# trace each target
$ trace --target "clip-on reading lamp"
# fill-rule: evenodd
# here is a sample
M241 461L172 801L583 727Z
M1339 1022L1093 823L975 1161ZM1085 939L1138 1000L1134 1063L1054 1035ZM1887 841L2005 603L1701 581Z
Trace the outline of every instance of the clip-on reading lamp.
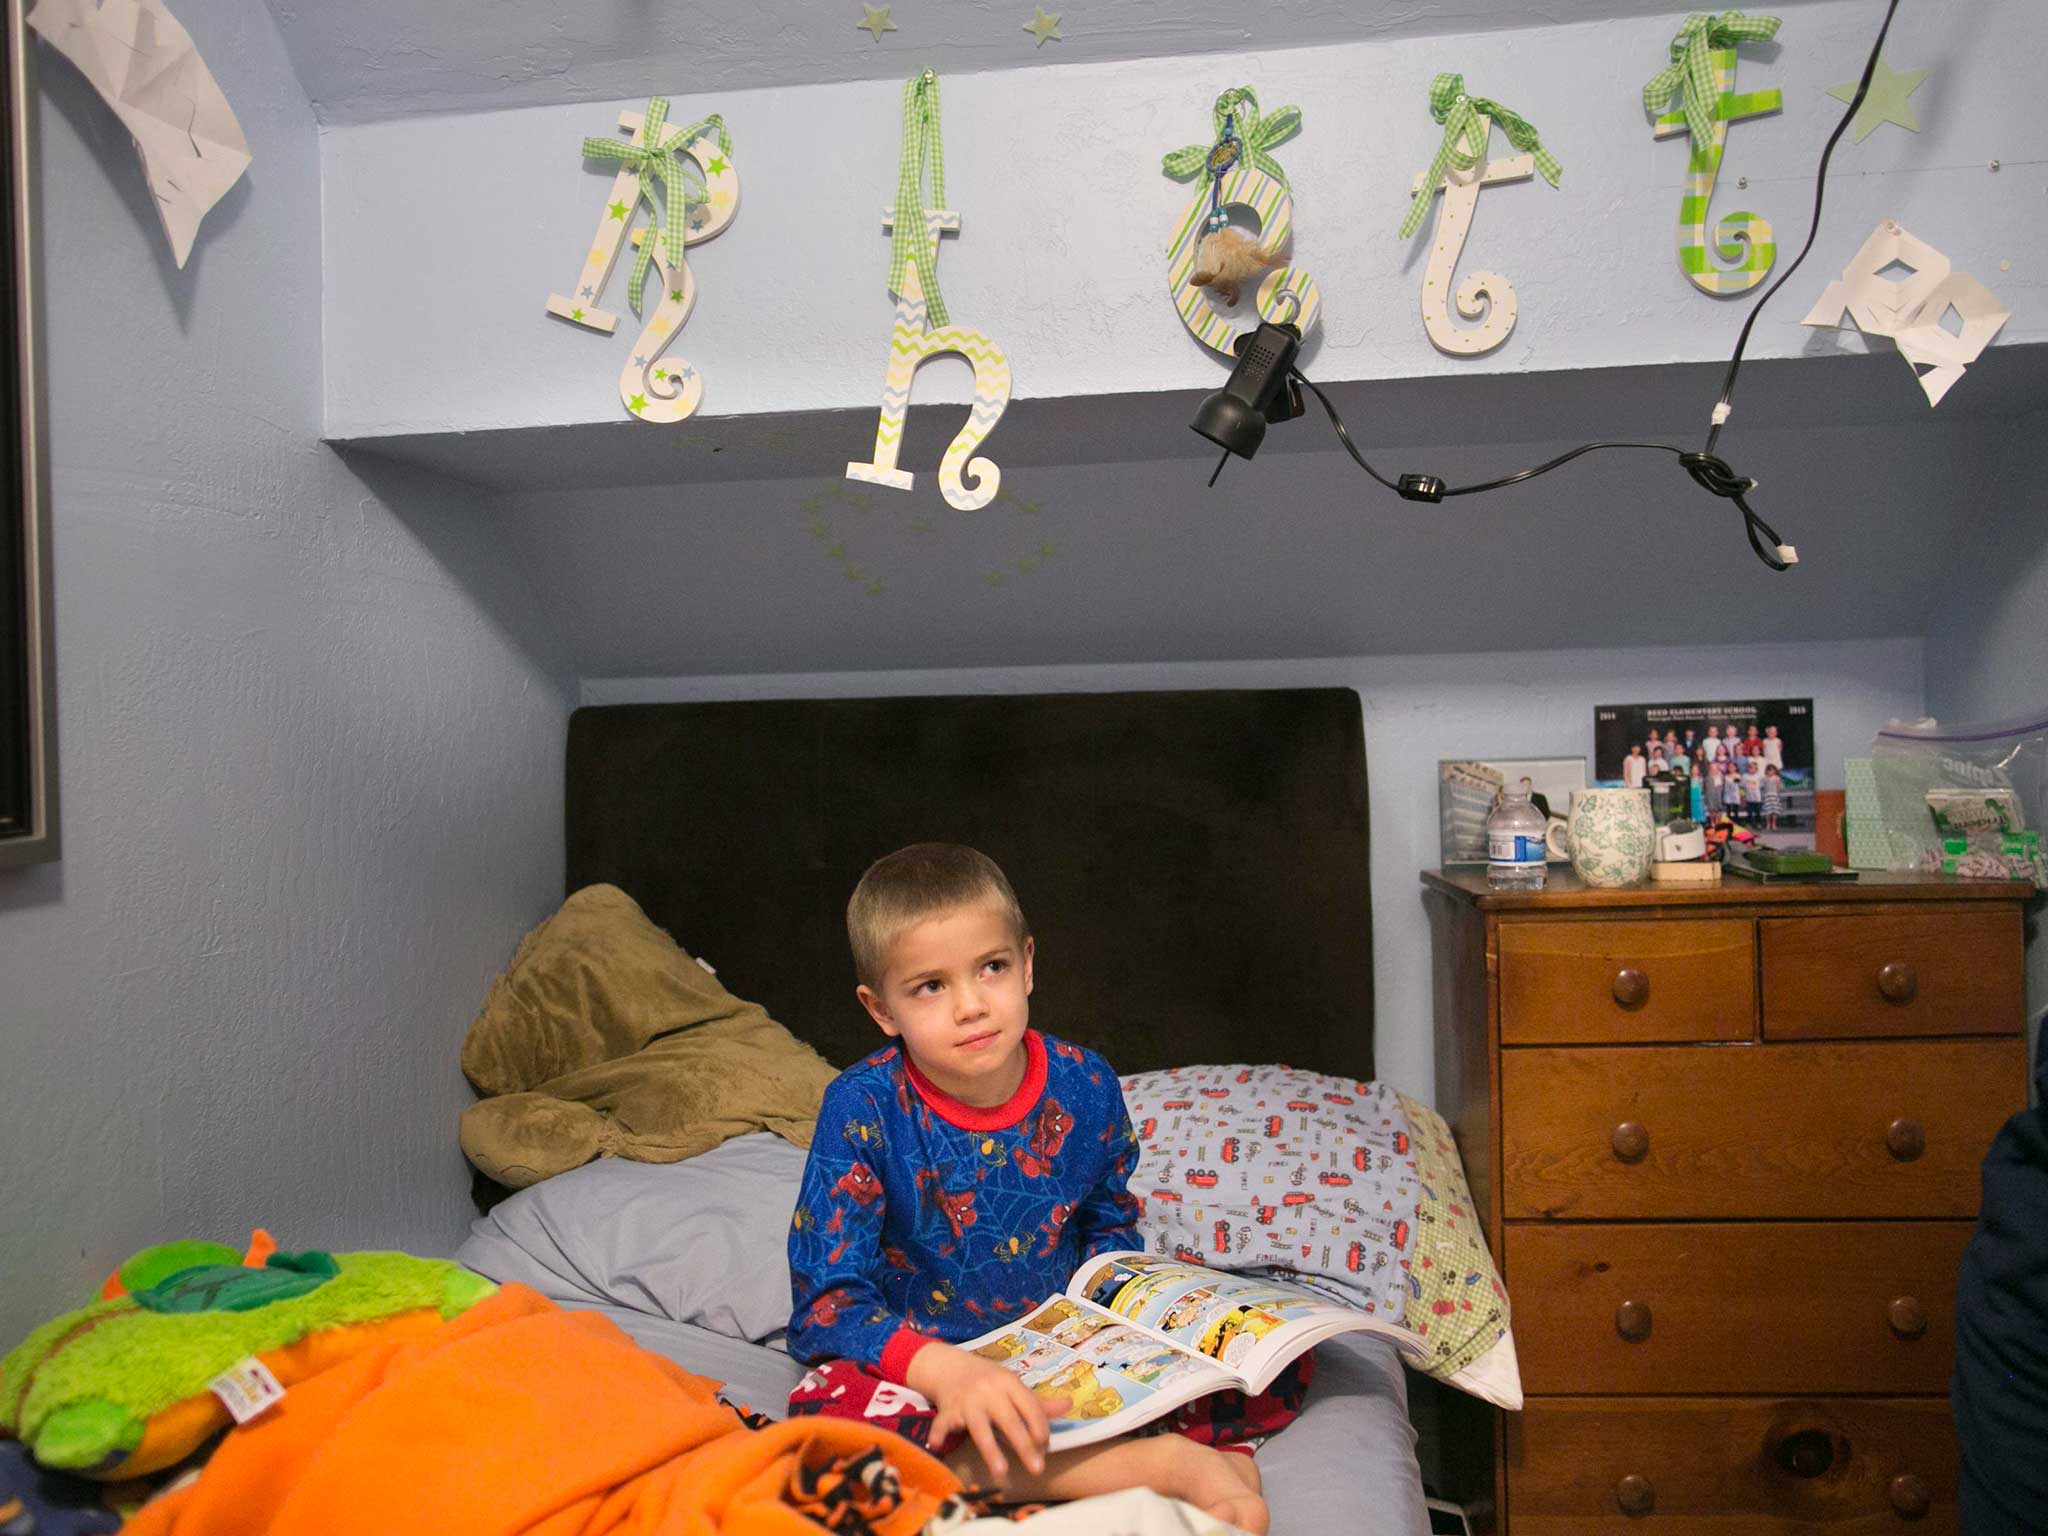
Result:
M1250 459L1263 441L1268 424L1295 419L1305 411L1294 365L1303 337L1293 324L1267 321L1238 337L1233 347L1239 359L1224 387L1201 402L1191 427L1226 451L1207 484L1213 486L1232 453ZM1281 296L1294 302L1298 313L1299 299L1289 291Z
M1798 562L1797 552L1749 506L1745 498L1758 482L1737 474L1713 449L1732 412L1732 396L1747 340L1761 310L1804 261L1818 233L1828 163L1836 145L1865 100L1898 0L1890 1L1855 94L1825 145L1816 174L1814 207L1807 240L1795 258L1752 307L1738 336L1702 450L1692 453L1664 443L1605 441L1586 443L1541 464L1489 481L1452 487L1436 474L1404 473L1394 482L1378 472L1359 450L1327 395L1295 365L1303 336L1293 324L1268 320L1236 339L1237 362L1226 384L1199 405L1191 428L1224 451L1208 483L1213 486L1231 455L1251 459L1263 442L1268 425L1304 414L1301 386L1316 395L1348 455L1372 478L1406 500L1433 503L1525 482L1591 452L1614 447L1669 452L1699 487L1736 505L1744 519L1746 535L1759 560L1780 573Z

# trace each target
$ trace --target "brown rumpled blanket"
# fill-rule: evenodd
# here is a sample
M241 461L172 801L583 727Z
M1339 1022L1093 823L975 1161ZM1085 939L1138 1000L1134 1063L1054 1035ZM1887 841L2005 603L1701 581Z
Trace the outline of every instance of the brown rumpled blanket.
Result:
M462 1114L460 1144L474 1166L502 1185L520 1189L604 1155L667 1163L698 1155L735 1136L765 1129L808 1148L824 1089L836 1070L755 1004L739 999L650 920L627 894L612 885L592 885L573 894L555 914L523 939L506 974L494 982L461 1050L462 1070L482 1098Z

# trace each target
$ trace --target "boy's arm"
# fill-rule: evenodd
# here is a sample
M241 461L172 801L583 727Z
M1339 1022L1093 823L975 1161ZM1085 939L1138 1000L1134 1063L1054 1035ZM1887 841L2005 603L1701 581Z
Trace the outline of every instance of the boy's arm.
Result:
M793 1308L786 1341L792 1358L807 1364L835 1358L850 1359L901 1383L910 1359L927 1339L911 1330L885 1299L881 1284L885 1263L882 1234L887 1202L882 1173L886 1158L882 1118L865 1096L828 1090L819 1116L792 1223L788 1249Z
M1143 1210L1138 1200L1127 1191L1128 1179L1137 1162L1139 1143L1119 1090L1113 1102L1114 1125L1109 1138L1110 1157L1103 1176L1077 1206L1074 1219L1085 1259L1110 1250L1141 1250L1145 1244L1136 1224Z

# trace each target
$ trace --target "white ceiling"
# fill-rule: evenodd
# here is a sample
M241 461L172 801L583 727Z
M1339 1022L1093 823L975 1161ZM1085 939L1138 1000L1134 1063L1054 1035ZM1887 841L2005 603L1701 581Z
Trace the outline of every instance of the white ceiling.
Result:
M902 76L927 65L951 73L1176 55L1290 48L1389 37L1464 33L1683 13L1676 0L1116 0L1052 0L1044 9L1060 18L1061 37L1039 47L1023 27L1035 9L1030 0L891 0L892 30L876 41L859 28L861 0L730 0L718 5L663 0L268 0L304 86L323 122L357 122L418 114Z
M531 588L503 617L509 631L540 615L581 678L1371 655L1855 639L1924 634L1932 607L1953 595L1941 573L1973 521L2037 518L2041 456L2011 456L2041 437L2048 347L1993 347L1936 412L1896 357L1772 360L1744 367L1737 416L1719 446L1739 472L1760 480L1755 506L1802 554L1797 571L1776 576L1752 557L1734 509L1697 489L1661 454L1591 455L1529 485L1432 507L1404 502L1373 485L1338 452L1321 415L1276 427L1255 462L1231 464L1216 489L1204 489L1214 452L1186 428L1191 396L1019 402L995 438L1007 496L979 514L953 513L927 473L908 494L849 486L838 470L874 422L843 412L723 423L685 434L631 424L341 445L347 464L431 544L442 537L436 498L418 494L420 469L480 485L477 516L525 569ZM1336 386L1340 408L1380 470L1432 470L1459 484L1522 467L1590 435L1697 443L1718 366L1584 372L1564 391L1551 376L1510 375ZM933 464L959 411L912 412L904 462ZM1072 452L1074 410L1112 417L1124 427Z

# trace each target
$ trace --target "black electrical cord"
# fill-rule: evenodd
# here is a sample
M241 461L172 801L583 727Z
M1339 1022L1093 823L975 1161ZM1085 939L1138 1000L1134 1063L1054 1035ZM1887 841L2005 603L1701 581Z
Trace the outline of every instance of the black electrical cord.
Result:
M1689 453L1671 444L1628 441L1602 441L1583 444L1541 464L1495 480L1457 487L1447 486L1433 476L1405 474L1399 482L1390 481L1366 459L1324 391L1296 368L1291 375L1313 393L1329 418L1345 450L1364 471L1383 486L1406 499L1439 502L1447 497L1480 493L1527 481L1591 452L1608 449L1632 449L1671 453L1696 483L1714 495L1733 500L1745 519L1745 533L1759 559L1773 570L1785 571L1792 562L1782 558L1783 540L1746 502L1744 494L1755 487L1755 481L1737 476L1725 462L1707 453Z
M1712 451L1732 410L1732 398L1744 351L1758 314L1805 260L1817 237L1828 167L1834 148L1864 103L1899 0L1888 0L1886 13L1852 99L1825 146L1816 173L1813 215L1806 242L1778 279L1751 306L1732 353L1703 450L1693 454L1670 444L1621 441L1588 442L1541 464L1493 480L1462 486L1448 486L1438 476L1416 473L1405 474L1392 482L1366 460L1325 392L1296 367L1287 372L1317 397L1348 454L1372 478L1405 499L1437 503L1448 497L1475 494L1526 482L1591 452L1618 448L1670 452L1696 484L1711 494L1733 502L1744 518L1746 536L1758 558L1773 571L1786 571L1796 560L1796 554L1744 499L1757 483L1738 474Z

